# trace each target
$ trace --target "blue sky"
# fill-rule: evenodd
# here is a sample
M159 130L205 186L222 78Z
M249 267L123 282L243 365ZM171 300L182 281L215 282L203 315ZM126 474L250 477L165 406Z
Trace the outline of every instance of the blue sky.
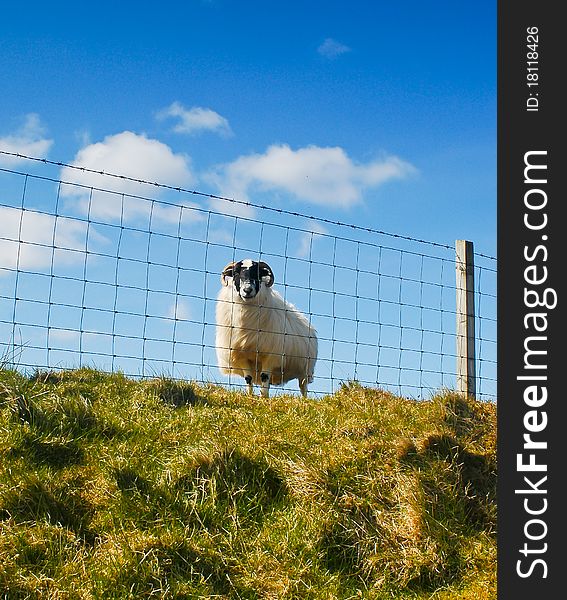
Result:
M70 2L13 4L4 7L0 24L2 93L0 97L0 149L112 172L428 240L452 246L456 238L474 240L477 252L496 254L496 2L239 2L197 0L182 2L99 2L86 8ZM128 193L142 193L140 186L61 169L48 174L88 186L97 185ZM197 198L183 199L187 206L231 212L258 219L258 212ZM92 216L117 220L117 203L100 195L92 205ZM0 167L45 174L41 165L0 156ZM75 203L75 217L85 205L85 195L71 188L62 190L62 200ZM125 214L138 224L146 218L143 207L132 205ZM71 226L61 234L73 248L82 229ZM41 209L42 197L29 191L32 208ZM315 236L330 231L321 224L309 225ZM99 226L99 240L113 237ZM43 227L39 220L28 226L36 232ZM4 227L16 213L7 212ZM169 218L165 209L161 215L164 224ZM35 255L28 264L42 263ZM171 194L158 197L175 202Z
M306 147L341 148L350 161L363 166L392 155L415 168L380 185L362 184L357 203L332 210L332 216L343 221L368 223L379 229L450 243L457 238L473 239L488 254L495 254L496 42L496 7L494 2L459 3L449 2L231 2L216 0L160 3L102 2L85 10L72 3L27 3L25 11L13 4L3 8L1 68L4 92L0 97L0 138L17 135L30 113L38 116L36 137L52 140L47 157L72 162L85 142L99 142L127 130L164 143L175 153L190 156L193 186L208 192L220 191L205 175L213 168L235 162L239 157L265 154L272 145L288 146L294 152ZM230 134L211 128L176 134L176 118L158 119L156 115L176 102L188 110L197 107L214 111L229 123ZM296 210L320 212L321 207L307 198L291 196ZM332 40L329 53L324 54L325 40Z

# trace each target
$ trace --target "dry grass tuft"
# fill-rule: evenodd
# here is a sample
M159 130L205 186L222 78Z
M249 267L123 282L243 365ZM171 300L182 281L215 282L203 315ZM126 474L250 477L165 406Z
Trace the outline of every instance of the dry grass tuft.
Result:
M0 369L0 589L6 598L235 598L350 598L420 600L495 599L496 458L496 407L445 392L428 401L418 402L349 382L335 394L315 402L291 395L266 400L212 385L204 386L163 377L141 382L88 369L24 375Z

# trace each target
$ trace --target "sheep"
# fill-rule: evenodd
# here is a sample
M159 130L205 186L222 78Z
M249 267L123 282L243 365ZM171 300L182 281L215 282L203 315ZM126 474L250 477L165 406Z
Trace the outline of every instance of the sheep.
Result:
M216 313L216 350L219 369L224 374L236 374L245 378L249 393L253 394L253 383L261 386L261 396L268 398L270 385L282 385L293 379L298 379L301 395L307 396L308 384L312 383L318 348L317 333L306 317L272 288L274 277L271 267L265 262L246 259L226 264L220 277L222 285L217 298Z

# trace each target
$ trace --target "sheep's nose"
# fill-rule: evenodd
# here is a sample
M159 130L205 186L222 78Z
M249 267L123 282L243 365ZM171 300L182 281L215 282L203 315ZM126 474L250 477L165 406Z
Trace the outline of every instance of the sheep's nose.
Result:
M247 283L242 286L242 289L243 293L248 295L248 294L252 293L253 289L253 287L251 284Z

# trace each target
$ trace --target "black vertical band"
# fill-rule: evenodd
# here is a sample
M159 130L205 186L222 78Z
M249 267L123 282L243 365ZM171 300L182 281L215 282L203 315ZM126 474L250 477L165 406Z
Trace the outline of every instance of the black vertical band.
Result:
M566 275L565 222L561 210L567 199L563 180L567 175L563 136L565 129L564 100L559 88L565 76L564 61L567 52L561 42L566 38L557 3L547 1L503 0L498 3L498 206L498 455L499 462L498 597L502 600L563 597L564 591L567 499L563 490L567 474L567 431L566 406L567 358L565 329L561 316L566 300L564 280Z

